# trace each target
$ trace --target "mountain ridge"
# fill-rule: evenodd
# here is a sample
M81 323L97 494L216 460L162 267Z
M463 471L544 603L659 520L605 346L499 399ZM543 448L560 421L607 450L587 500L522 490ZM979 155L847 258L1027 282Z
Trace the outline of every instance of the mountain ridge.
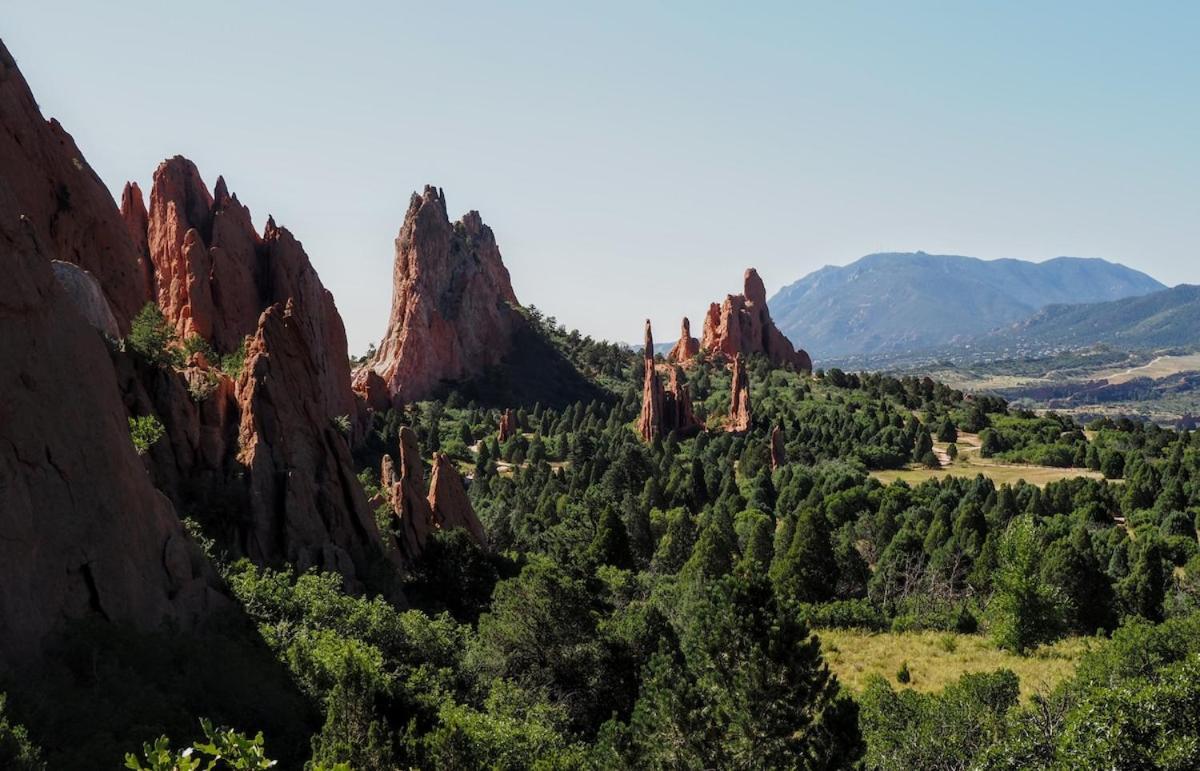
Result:
M791 339L802 339L816 358L928 348L980 335L1027 318L1046 305L1114 300L1165 290L1166 286L1142 272L1101 258L1055 257L1039 263L1009 258L989 260L959 255L941 255L918 252L873 252L845 266L825 266L780 289L768 302L781 328Z

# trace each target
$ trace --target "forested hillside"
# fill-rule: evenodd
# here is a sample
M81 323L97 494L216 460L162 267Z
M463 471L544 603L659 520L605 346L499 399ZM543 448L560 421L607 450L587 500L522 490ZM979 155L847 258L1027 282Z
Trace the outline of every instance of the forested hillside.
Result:
M1162 762L1197 758L1182 738L1195 732L1200 639L1196 519L1200 446L1191 436L1129 423L1095 425L1090 433L1064 419L1009 412L1000 400L970 400L932 381L827 372L813 379L754 359L748 365L754 419L743 436L718 430L644 444L634 431L639 362L627 354L614 400L515 411L516 430L501 444L496 434L501 415L455 394L376 415L359 461L365 489L377 489L379 453L396 454L407 426L427 453L443 451L470 478L469 495L489 538L483 549L460 529L437 532L404 584L410 608L347 592L337 575L264 567L222 556L220 544L197 532L255 628L210 632L207 640L176 634L132 639L94 630L87 646L103 667L66 671L33 690L13 690L9 710L25 717L32 741L51 768L81 768L162 731L175 749L200 734L198 717L265 733L264 753L291 766L372 768L682 768L849 767L860 757L871 768L932 767L949 757L953 767L1038 767L1119 764L1132 753ZM989 644L1024 656L1065 635L1099 635L1075 677L1024 702L1012 672L978 672L941 692L908 691L895 677L847 691L821 660L820 629L832 627L902 634L916 629L985 637ZM939 463L929 450L956 441L960 432L980 436L988 455L1095 468L1123 483L1077 478L1044 486L996 484L984 477L884 485L868 476L869 469ZM719 427L731 394L727 369L698 361L687 370L699 420ZM192 661L191 676L208 687L129 677L132 659L146 655ZM94 715L102 706L141 714L136 727L98 734ZM247 634L278 663L269 668L231 656ZM606 362L616 350L576 344L573 359ZM542 321L547 340L566 338ZM776 426L784 439L773 451L770 435ZM85 741L76 725L93 720Z

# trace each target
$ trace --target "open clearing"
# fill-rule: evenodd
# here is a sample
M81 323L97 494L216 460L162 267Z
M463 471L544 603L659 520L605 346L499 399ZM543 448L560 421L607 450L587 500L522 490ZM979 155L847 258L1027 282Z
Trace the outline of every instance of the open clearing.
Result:
M936 632L877 633L859 630L819 629L818 634L826 661L842 683L853 692L862 691L869 675L881 675L895 687L901 687L895 676L906 661L912 678L907 686L923 692L938 691L965 674L1007 668L1015 672L1020 680L1021 699L1025 700L1035 693L1048 691L1073 674L1080 658L1091 647L1099 644L1096 638L1072 637L1037 649L1025 657L999 650L986 636Z
M1050 482L1076 477L1103 478L1101 473L1084 468L1065 468L996 462L979 457L980 442L976 434L960 433L958 442L959 456L955 462L947 463L946 449L948 444L935 442L934 450L943 464L942 469L932 469L912 464L904 469L871 471L871 476L887 484L902 479L912 486L930 479L957 477L973 478L981 474L998 484L1013 484L1022 479L1028 483L1041 487Z
M1112 384L1124 383L1137 378L1146 377L1153 379L1158 379L1185 372L1200 370L1200 353L1196 354L1159 356L1143 366L1112 372L1107 374L1102 372L1096 374L1095 379L1105 379Z

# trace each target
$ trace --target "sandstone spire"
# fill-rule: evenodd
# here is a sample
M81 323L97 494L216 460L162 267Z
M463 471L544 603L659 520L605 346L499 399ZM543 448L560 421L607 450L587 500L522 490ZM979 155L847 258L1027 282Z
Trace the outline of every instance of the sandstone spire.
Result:
M434 519L440 529L462 528L466 530L480 546L486 545L486 537L483 527L474 511L466 492L461 476L450 459L443 453L439 452L434 455L433 469L428 500Z
M506 408L501 417L498 430L498 440L501 444L516 434L516 420L514 412L511 408Z
M661 435L663 419L663 392L662 385L655 368L651 323L649 319L645 321L643 362L644 368L643 403L638 423L638 430L645 441L652 442Z
M783 434L779 425L773 427L770 438L770 460L772 472L787 462Z
M734 354L732 373L731 387L732 391L729 417L726 427L729 432L743 433L749 430L751 423L750 391L748 376L743 364L741 354Z
M745 271L743 294L728 295L721 304L712 303L706 315L701 346L712 355L731 359L738 355L764 354L775 366L791 365L800 371L809 372L812 368L811 358L802 350L796 351L789 340L780 332L771 319L767 305L765 287L755 269L750 268Z
M679 363L687 362L699 353L700 347L699 341L691 335L689 319L685 316L682 320L680 338L668 353L667 357L668 361Z

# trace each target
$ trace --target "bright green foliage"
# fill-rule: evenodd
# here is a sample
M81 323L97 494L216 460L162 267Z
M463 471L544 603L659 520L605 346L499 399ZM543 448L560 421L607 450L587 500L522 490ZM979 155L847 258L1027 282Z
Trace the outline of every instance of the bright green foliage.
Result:
M153 445L162 439L165 434L165 428L155 415L147 415L146 416L132 417L128 419L131 438L138 454L145 455Z
M183 361L180 350L176 347L177 339L173 330L168 323L157 305L151 302L146 304L132 320L129 335L126 340L127 346L144 359L159 366L180 366Z
M206 738L179 752L170 750L168 738L164 736L143 745L143 757L146 764L131 752L125 756L125 768L135 771L213 771L227 769L238 771L257 771L274 767L276 762L265 757L264 740L261 732L251 739L229 728L214 728L208 719L201 719L201 726Z
M1020 653L1041 642L1054 638L1068 606L1065 598L1059 589L1045 581L1040 574L1040 562L1043 544L1035 526L1029 517L1020 517L1009 524L999 544L999 563L994 581L995 593L989 606L992 634L998 646Z
M837 566L828 525L824 515L817 509L806 509L799 514L790 544L782 555L777 555L770 574L778 595L783 602L824 602L832 599L838 576Z
M969 767L969 761L996 741L1004 733L1006 713L1017 703L1018 679L1009 669L991 673L969 674L937 694L925 694L909 689L894 690L883 678L873 676L861 698L861 722L868 749L866 757L867 766L882 771L910 771L914 770L951 771Z

